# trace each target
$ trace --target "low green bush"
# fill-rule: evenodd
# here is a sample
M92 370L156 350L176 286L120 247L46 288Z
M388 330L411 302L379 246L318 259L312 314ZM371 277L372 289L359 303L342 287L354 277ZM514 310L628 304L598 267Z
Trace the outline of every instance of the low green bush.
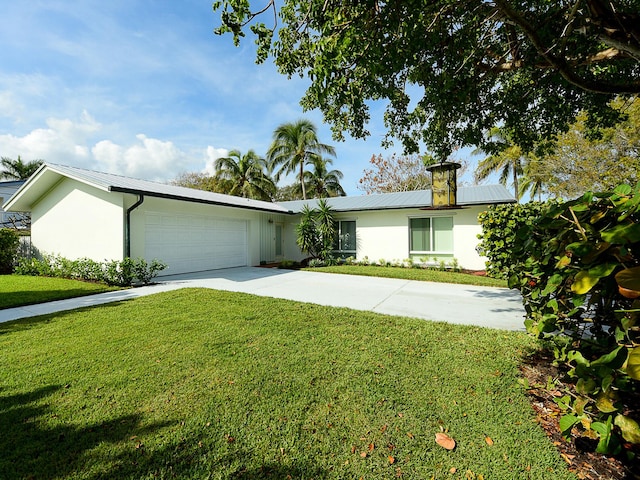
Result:
M517 232L511 256L500 260L500 272L510 271L509 286L521 290L527 317L525 323L528 331L553 341L556 361L565 367L568 379L575 387L556 400L563 413L559 424L565 434L583 430L599 439L597 451L601 453L622 453L623 443L640 444L640 410L636 400L640 391L640 184L634 188L624 184L610 192L586 194L579 199L547 207L535 221L530 221Z
M41 259L30 258L23 258L19 260L15 269L16 274L54 277L107 283L107 285L130 286L137 283L148 285L158 273L166 268L166 264L154 258L150 264L142 258L126 258L121 261L115 260L99 262L86 258L75 260L70 260L57 255L43 255Z
M479 214L478 219L482 228L482 233L478 235L480 241L477 247L478 253L487 257L486 268L487 275L496 278L507 280L514 272L513 250L515 246L517 232L522 228L534 224L549 204L538 202L530 202L525 204L508 204L492 205L485 211Z
M0 231L0 274L8 274L12 272L14 262L19 246L19 236L13 229L3 228Z

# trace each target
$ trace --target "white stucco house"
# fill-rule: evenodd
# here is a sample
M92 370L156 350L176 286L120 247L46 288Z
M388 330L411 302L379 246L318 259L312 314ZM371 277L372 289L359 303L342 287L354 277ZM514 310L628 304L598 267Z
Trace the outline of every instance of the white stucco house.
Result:
M157 258L168 264L165 275L275 262L283 259L302 260L304 256L295 243L295 228L304 204L314 205L317 200L274 203L247 199L147 181L72 167L46 163L26 181L3 206L8 211L29 211L32 219L31 243L39 252L60 255L72 259L87 257L99 261L129 257ZM340 255L374 260L401 260L411 257L419 261L423 258L456 259L462 268L479 270L484 268L485 259L476 252L477 234L481 232L476 216L490 204L515 202L513 196L500 185L458 188L458 208L440 210L431 208L431 191L419 191L327 199L335 213L340 233L336 248Z

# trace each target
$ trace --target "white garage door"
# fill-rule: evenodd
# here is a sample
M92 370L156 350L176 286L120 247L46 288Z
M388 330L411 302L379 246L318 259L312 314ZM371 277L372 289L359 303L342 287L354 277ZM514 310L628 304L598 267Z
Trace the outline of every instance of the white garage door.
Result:
M165 262L168 266L163 275L242 266L247 266L247 222L243 220L190 215L185 216L152 212L147 212L145 217L145 257L149 260L156 258Z

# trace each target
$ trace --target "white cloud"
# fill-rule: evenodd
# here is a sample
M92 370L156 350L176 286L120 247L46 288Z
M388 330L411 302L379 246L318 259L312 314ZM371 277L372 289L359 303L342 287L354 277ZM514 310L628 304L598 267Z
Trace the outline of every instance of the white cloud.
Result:
M9 134L0 135L0 151L3 157L15 158L19 155L26 160L41 159L47 162L73 166L151 180L164 181L174 177L195 163L194 158L183 151L172 142L149 137L139 133L131 144L123 144L110 139L96 140L104 131L104 127L85 111L77 122L71 119L51 118L47 119L45 128L37 128L21 136ZM212 152L207 151L205 157L208 161L218 155L225 155L225 150L213 148ZM203 156L203 150L199 151L198 156Z
M213 176L216 172L214 166L215 161L219 158L222 158L227 156L229 152L226 148L216 148L212 146L208 146L206 152L206 165L202 172Z
M136 178L164 181L175 176L189 164L189 156L170 141L164 141L148 137L139 133L136 137L138 142L125 148L109 140L100 141L92 148L92 152L101 169L106 171Z
M87 142L94 134L100 130L101 125L97 122L85 111L78 122L67 119L50 118L46 120L47 128L39 128L32 131L23 136L17 136L10 134L0 135L0 150L3 156L15 158L19 155L25 160L40 159L53 163L78 164L86 161L88 154Z

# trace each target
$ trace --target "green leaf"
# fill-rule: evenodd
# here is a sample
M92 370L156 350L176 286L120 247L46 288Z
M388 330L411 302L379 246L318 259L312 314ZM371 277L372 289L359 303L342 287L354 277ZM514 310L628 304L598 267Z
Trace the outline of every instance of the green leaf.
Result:
M613 272L618 265L617 263L604 263L591 268L588 270L583 270L577 273L574 278L574 281L571 287L572 292L579 294L586 294L597 284L600 279L609 275Z
M626 196L632 193L632 188L630 185L626 184L621 184L616 187L613 191L617 194L622 196Z
M564 434L568 433L575 424L579 421L578 417L572 414L568 414L563 416L559 419L559 425L562 432Z
M604 413L611 413L617 411L617 409L614 404L615 400L609 392L601 392L596 399L596 406L598 410Z
M594 246L592 242L587 242L584 241L580 242L575 242L570 244L566 246L566 251L571 252L576 255L580 257L584 256L590 252L591 252Z
M593 275L587 270L582 270L575 275L573 284L571 286L571 291L577 294L584 294L588 292L597 284L601 277L599 276Z
M640 380L640 347L634 347L628 351L626 371L629 376L635 380Z
M591 275L598 276L601 278L605 277L611 274L619 264L617 263L603 263L593 267L588 270Z
M571 264L571 257L564 255L566 256L561 257L556 264L556 268L564 268L569 265Z
M619 244L635 243L640 241L640 224L636 223L627 223L629 224L616 225L609 229L601 232L601 237L605 242Z
M544 295L555 292L564 280L564 276L557 274L553 274L549 279L542 293Z
M640 297L640 267L634 267L622 270L615 275L615 278L618 284L620 293L627 298L636 298Z
M599 434L600 440L596 449L596 452L603 454L609 452L609 445L611 437L611 416L609 416L606 424L601 422L593 422L590 427Z
M620 414L615 417L614 424L619 427L623 438L628 442L636 444L640 444L640 425L636 421L631 418Z
M619 347L591 362L591 366L606 365L613 369L621 368L627 358L627 348Z
M596 381L591 378L585 379L580 377L576 384L576 390L579 394L584 395L588 395L594 392L597 386Z

